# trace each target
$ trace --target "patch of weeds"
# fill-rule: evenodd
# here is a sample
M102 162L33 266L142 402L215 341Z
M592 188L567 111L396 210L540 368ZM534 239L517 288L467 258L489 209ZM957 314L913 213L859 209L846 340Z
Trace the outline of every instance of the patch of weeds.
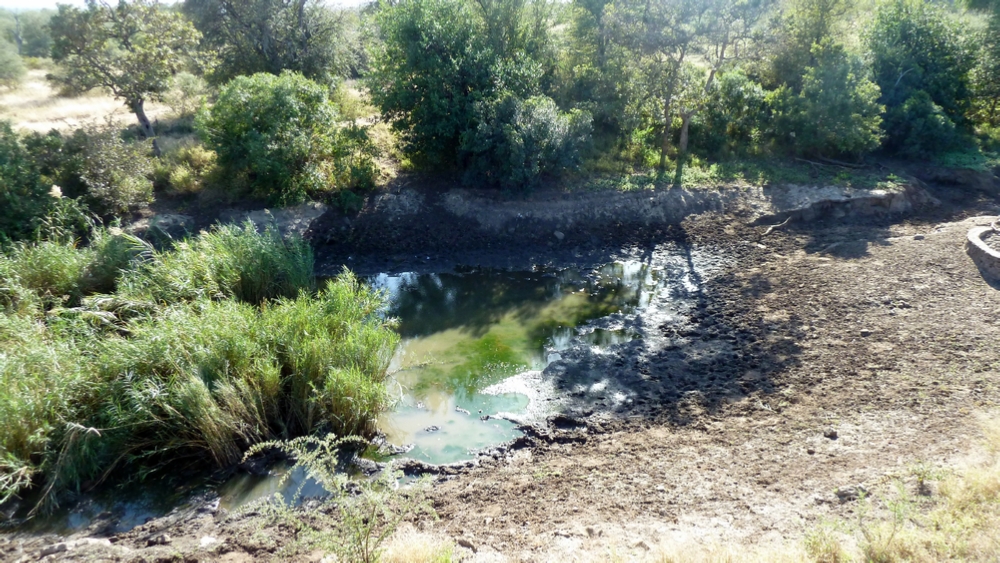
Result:
M403 475L392 470L391 464L371 481L351 480L342 469L340 450L346 446L362 447L367 443L360 438L329 435L325 437L306 436L287 441L273 441L257 444L247 452L245 459L274 448L296 461L279 484L279 490L296 469L304 470L306 477L315 481L331 494L318 509L306 511L296 506L302 501L302 489L306 482L305 478L289 501L279 493L272 498L252 503L242 510L256 513L252 523L259 531L276 525L292 529L294 541L282 547L280 555L317 549L334 554L338 561L368 563L381 561L386 549L386 542L404 520L419 516L437 517L425 496L426 482L419 482L402 489L397 482ZM450 551L445 559L430 559L440 561L450 561Z

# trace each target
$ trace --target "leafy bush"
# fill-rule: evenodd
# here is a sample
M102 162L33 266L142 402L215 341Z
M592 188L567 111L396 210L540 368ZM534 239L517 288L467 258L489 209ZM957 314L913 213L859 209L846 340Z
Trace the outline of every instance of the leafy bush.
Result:
M88 189L88 196L96 210L106 215L118 215L126 213L153 200L151 141L125 141L116 129L109 126L105 127L93 126L86 130L86 147L83 152L79 176Z
M193 117L205 102L208 94L208 86L205 80L199 76L186 72L181 72L172 77L170 89L162 95L163 102L175 112L180 117Z
M268 197L281 203L293 203L324 192L374 184L376 170L366 134L362 129L339 126L337 109L328 99L326 88L296 73L284 72L279 76L262 73L236 78L224 86L215 105L201 112L196 120L196 127L208 147L218 153L218 164L228 177L239 178L255 195Z
M514 48L518 39L527 35L517 28L521 22L519 10L504 2L476 4L471 2L444 0L413 0L393 4L385 3L376 18L382 42L377 46L368 80L369 91L373 102L400 135L405 153L413 162L426 167L453 167L458 163L465 133L476 128L478 102L501 97L506 90L521 98L536 94L543 72L541 66L527 54L527 50ZM487 6L509 9L503 20L485 22L480 10ZM500 41L506 36L510 42Z
M217 154L213 151L206 148L200 143L184 144L174 150L166 151L161 157L156 165L155 182L158 188L162 188L174 193L187 194L199 192L209 184L218 180Z
M582 151L590 141L591 114L578 110L561 113L552 99L540 96L522 100L510 94L500 99L480 103L476 109L478 127L462 135L462 150L467 160L466 182L482 180L509 190L526 189L536 185L542 174L558 174L579 165Z
M12 88L18 85L21 81L26 73L24 64L15 47L5 41L0 41L0 86Z
M51 206L53 199L50 193L50 187L45 185L31 156L22 143L20 137L13 131L9 122L0 122L0 242L7 240L24 238L32 234Z
M892 146L895 152L908 158L927 158L957 147L962 143L962 137L956 125L948 116L943 108L934 103L929 94L921 90L916 92L899 107L888 113L887 128L892 131Z
M795 96L789 87L783 86L767 96L773 111L773 133L781 143L788 145L794 152L818 155L847 155L856 157L877 149L881 140L882 106L878 105L879 87L866 78L860 61L849 56L842 46L826 43L812 47L816 65L807 67L802 79L802 90Z
M766 94L762 86L739 71L723 73L717 80L705 109L692 124L691 130L692 142L697 151L710 155L741 155L752 154L758 151L761 140L761 129L767 121L767 111Z

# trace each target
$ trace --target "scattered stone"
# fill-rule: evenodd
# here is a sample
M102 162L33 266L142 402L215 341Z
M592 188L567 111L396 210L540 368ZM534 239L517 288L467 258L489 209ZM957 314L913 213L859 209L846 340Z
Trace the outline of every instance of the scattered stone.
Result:
M43 548L39 553L39 557L45 557L51 555L68 551L68 546L65 542L61 542L56 544L50 545Z
M432 425L427 427L423 430L426 432L431 433L441 430L440 429L437 425Z
M869 329L862 329L859 334L863 337L867 337L871 335L872 331Z
M560 241L561 241L565 238L565 234L558 230L554 232L554 236Z
M859 485L852 485L854 486L840 487L836 489L835 493L841 503L857 500L860 496L868 494L868 492L863 486Z
M152 537L147 540L147 546L167 545L171 542L172 538L168 534L164 533Z
M633 545L636 548L642 549L647 551L651 550L651 547L644 541L640 541Z
M460 407L456 407L455 411L466 415L471 415L471 412L468 410L464 409Z
M917 240L917 241L926 239L925 238L925 236L923 235L918 234L913 236L913 240Z
M201 548L206 548L218 542L217 538L209 536L205 536L200 539L199 544Z
M813 455L816 453L814 449L810 448L806 450L808 455Z
M831 440L837 440L839 436L837 430L832 428L828 428L823 432L823 436Z
M601 535L600 531L596 529L592 526L588 526L585 528L586 534L587 532L588 537L593 538L593 537Z
M459 538L456 542L459 546L470 550L476 553L477 549L475 545L469 540L465 538Z

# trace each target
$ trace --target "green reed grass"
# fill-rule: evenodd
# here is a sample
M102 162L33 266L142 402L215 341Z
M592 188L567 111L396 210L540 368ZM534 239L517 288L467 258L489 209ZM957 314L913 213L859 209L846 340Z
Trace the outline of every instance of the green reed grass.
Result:
M88 248L46 242L17 247L0 257L0 422L0 499L41 484L45 503L58 498L59 492L130 473L148 474L169 465L205 463L221 467L237 462L254 443L317 433L371 435L377 415L389 405L384 376L399 338L381 314L385 298L346 272L315 293L312 253L305 243L246 227L221 227L162 253L122 234L97 233ZM64 258L62 272L53 256Z

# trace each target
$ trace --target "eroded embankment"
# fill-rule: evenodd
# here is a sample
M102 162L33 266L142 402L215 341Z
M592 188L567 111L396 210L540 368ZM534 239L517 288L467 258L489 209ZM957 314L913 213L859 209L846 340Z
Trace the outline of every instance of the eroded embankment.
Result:
M461 255L466 264L518 268L576 258L592 263L602 262L601 254L627 246L685 237L677 229L686 218L707 213L730 214L745 222L763 225L791 221L813 221L821 218L854 215L900 215L934 202L916 179L906 184L891 184L878 189L792 185L706 189L663 188L625 192L539 193L517 200L494 192L460 189L434 190L404 181L389 191L369 197L361 213L349 216L332 210L313 224L308 235L318 250L321 264L331 273L346 264L362 274L389 270L442 271L456 264L455 257Z

